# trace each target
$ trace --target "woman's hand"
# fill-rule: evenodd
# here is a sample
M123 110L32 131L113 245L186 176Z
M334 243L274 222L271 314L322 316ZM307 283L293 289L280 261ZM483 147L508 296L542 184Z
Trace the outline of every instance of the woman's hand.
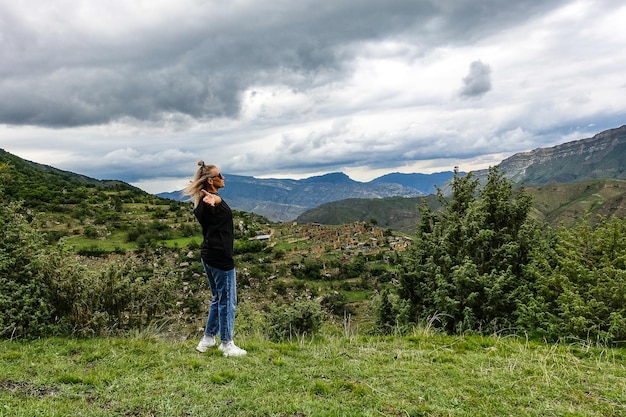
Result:
M202 199L203 202L211 206L215 206L217 204L221 201L220 197L214 194L210 193L205 190L202 189L201 191L204 195Z

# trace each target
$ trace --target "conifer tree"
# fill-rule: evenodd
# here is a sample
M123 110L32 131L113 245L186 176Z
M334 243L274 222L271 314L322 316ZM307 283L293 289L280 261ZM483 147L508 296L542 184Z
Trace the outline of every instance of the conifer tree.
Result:
M580 219L572 228L562 227L555 231L552 244L543 246L527 269L532 285L532 297L520 304L518 323L543 338L554 339L573 337L604 343L626 340L626 219L613 218L602 218L593 228L587 218Z
M424 202L419 208L421 216L417 228L415 244L411 252L405 257L400 278L399 295L410 302L412 318L417 322L437 316L448 331L476 330L491 331L514 325L516 302L520 289L528 287L524 285L523 266L529 259L533 244L532 231L528 218L532 202L524 190L514 191L511 183L494 166L489 172L485 185L479 189L480 182L470 174L463 176L455 169L452 185L452 196L448 199L444 198L442 191L437 192L442 205L441 209L434 211Z

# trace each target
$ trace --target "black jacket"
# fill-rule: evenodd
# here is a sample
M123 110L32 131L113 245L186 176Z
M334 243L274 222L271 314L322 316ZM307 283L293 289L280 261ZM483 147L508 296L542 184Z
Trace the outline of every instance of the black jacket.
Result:
M201 201L194 209L194 214L201 225L203 236L203 242L201 248L201 258L209 265L224 270L229 270L234 268L233 252L234 248L234 237L233 218L232 211L223 198L220 203L213 207Z

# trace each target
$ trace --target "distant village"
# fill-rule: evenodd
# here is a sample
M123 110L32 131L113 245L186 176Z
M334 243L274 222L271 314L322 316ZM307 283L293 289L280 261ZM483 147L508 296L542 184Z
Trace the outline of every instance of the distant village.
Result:
M311 223L299 225L294 223L283 223L281 227L272 230L268 233L258 235L253 239L271 242L273 233L280 233L282 238L285 238L288 243L294 243L305 240L315 244L311 246L311 250L318 254L331 250L339 250L358 253L378 253L383 246L388 245L391 250L400 252L405 250L412 242L411 238L399 235L394 235L380 228L365 222L356 222L334 226Z

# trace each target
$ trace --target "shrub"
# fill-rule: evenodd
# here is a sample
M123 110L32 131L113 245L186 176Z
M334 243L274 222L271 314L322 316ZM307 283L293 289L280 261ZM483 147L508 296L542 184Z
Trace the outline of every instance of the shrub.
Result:
M48 302L51 292L46 276L50 273L47 263L48 254L46 244L41 234L34 230L26 220L21 204L13 202L0 205L0 227L2 234L0 241L0 337L31 337L36 335L53 333L58 330L57 313L53 305Z
M320 280L323 278L321 272L323 268L322 262L318 260L310 260L306 259L301 263L291 265L291 272L294 277L299 279Z
M340 277L346 279L358 277L362 275L365 271L365 259L361 254L352 258L351 262L347 262L339 264L339 273Z
M259 253L263 251L266 245L267 244L263 242L258 240L236 240L234 246L234 255L242 254L251 253L249 254L255 253Z
M269 319L270 339L277 341L288 339L295 336L313 335L319 330L324 320L324 314L319 304L311 301L301 302L290 305L279 306L275 306L270 310Z
M336 291L327 294L323 297L321 301L321 305L332 314L344 314L347 302L347 297L343 293Z
M105 334L130 330L147 326L154 320L168 317L187 304L180 302L181 306L175 306L180 297L175 290L179 281L173 271L154 262L148 262L132 257L110 261L99 268L88 269L81 266L80 259L66 255L50 257L48 270L55 272L47 278L50 294L49 302L57 311L65 329L74 334L82 335Z
M377 334L381 334L385 335L392 334L399 332L401 333L408 329L410 321L408 316L409 308L408 302L400 298L388 288L386 288L372 300L374 312L374 327L373 332Z
M79 257L68 252L61 244L49 245L41 234L36 231L26 219L21 203L10 202L0 206L0 228L2 232L0 243L0 337L10 337L31 338L49 335L86 334L96 334L117 330L125 330L145 326L155 319L170 316L177 310L178 294L175 290L181 275L172 267L167 267L154 260L145 260L129 257L119 261L111 261L98 268L88 269Z

